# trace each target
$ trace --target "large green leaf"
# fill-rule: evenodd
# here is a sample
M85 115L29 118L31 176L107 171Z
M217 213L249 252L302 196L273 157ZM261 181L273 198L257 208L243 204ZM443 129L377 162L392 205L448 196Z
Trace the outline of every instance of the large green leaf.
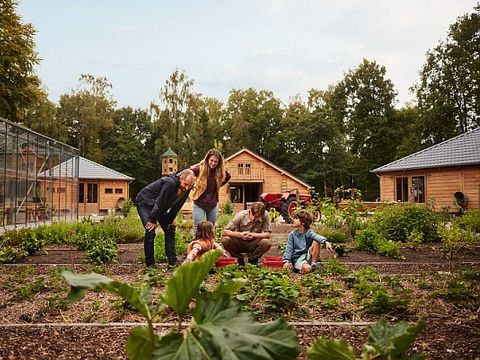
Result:
M309 360L356 360L355 353L353 347L343 340L329 340L323 337L318 337L314 342L312 346L308 349L307 355Z
M292 328L283 320L266 323L256 323L250 313L242 313L238 304L226 294L215 300L205 297L200 298L193 314L195 321L192 326L195 330L194 334L198 333L198 342L202 344L202 348L208 349L213 352L214 358L223 359L295 359L300 350L298 340Z
M146 319L150 321L152 317L151 306L151 288L145 288L140 291L133 287L127 284L96 273L84 274L75 274L69 271L63 271L62 275L71 286L71 291L69 295L70 302L77 301L82 298L86 290L91 289L102 289L116 295L120 296L134 308L144 315Z
M82 299L86 291L90 289L94 289L98 288L102 285L110 283L114 281L114 280L106 276L94 273L86 274L76 274L66 270L61 273L65 279L71 286L71 290L68 298L70 302L78 301Z
M164 292L162 296L162 301L170 307L181 316L184 314L193 297L197 295L200 286L202 282L207 276L215 263L222 253L220 249L215 251L210 251L202 255L200 259L183 265L178 268L167 282Z
M228 294L231 295L235 294L238 290L245 286L247 280L243 278L235 278L222 283L218 284L214 291L209 294L210 299L216 299L220 297L224 294Z
M126 345L126 351L129 359L137 360L150 359L153 351L155 347L155 341L159 341L159 337L155 333L153 341L150 337L150 331L148 327L143 326L139 326L132 329L128 337Z
M376 348L384 356L391 356L392 358L396 358L403 354L411 345L419 333L426 325L425 321L420 321L415 325L411 326L407 323L403 321L393 325L389 324L384 318L369 327L369 334L368 343Z
M194 336L192 336L191 332L187 331L183 336L175 333L170 333L161 338L157 344L156 348L152 355L152 359L159 360L170 360L174 359L183 360L204 360L213 359L203 347L198 342Z

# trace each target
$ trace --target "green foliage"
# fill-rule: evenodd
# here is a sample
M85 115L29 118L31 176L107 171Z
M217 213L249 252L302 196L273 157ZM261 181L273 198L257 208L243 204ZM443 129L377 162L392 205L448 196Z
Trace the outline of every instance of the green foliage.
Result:
M223 214L232 215L233 213L233 205L231 201L229 200L228 200L223 204L222 213Z
M163 262L167 261L165 250L165 236L163 232L156 234L154 242L154 252L155 262ZM177 229L175 232L175 249L177 254L185 253L187 245L185 240L190 238L190 234L186 232Z
M376 231L380 233L389 240L406 242L411 233L415 230L421 234L424 242L429 242L438 240L438 219L436 214L426 206L422 204L409 203L407 204L397 204L384 206L376 210L372 218L371 225Z
M415 353L411 355L405 355L405 353L413 343L418 334L425 328L426 324L424 321L420 321L414 325L410 325L405 322L401 322L391 325L383 318L368 327L369 332L369 336L362 349L361 359L396 360L420 360L425 358L425 355L421 353ZM349 345L346 341L338 340L329 340L323 337L316 339L312 346L308 350L307 355L309 360L357 360L353 347Z
M423 241L423 235L419 230L415 229L413 229L413 230L407 237L407 241L406 241L408 246L416 251L417 251L420 245Z
M118 247L116 242L114 238L108 237L104 237L102 238L98 238L95 242L90 242L86 250L86 262L93 264L101 264L114 263L118 261Z
M400 252L400 243L388 240L386 238L383 234L372 228L367 228L355 237L354 245L356 250L374 252L380 255L385 256L402 259L403 258Z
M255 323L251 315L241 312L237 303L230 298L232 294L244 285L244 281L236 279L220 284L214 291L199 294L198 289L217 259L221 255L221 251L213 251L205 254L197 261L186 264L178 268L167 283L164 292L158 299L162 302L158 305L153 305L149 286L137 289L125 283L97 274L78 275L66 271L62 274L72 287L69 299L73 301L80 300L88 289L100 289L121 297L145 317L148 326L139 326L132 329L126 342L126 351L129 359L162 358L193 359L208 359L212 358L231 359L295 359L300 350L298 341L292 329L285 321L281 320L263 324ZM162 336L154 332L152 320L159 315L159 311L163 305L167 305L179 313L178 326L172 332ZM189 327L180 334L182 317L193 299L192 321Z
M468 229L464 230L460 225L458 221L453 221L449 228L446 227L439 229L439 234L442 241L443 246L441 250L447 257L452 257L454 253L471 245L475 243L477 239L475 233Z
M273 208L269 210L269 218L271 223L274 224L278 224L279 222L280 213L275 209Z
M340 244L348 242L349 238L348 233L344 230L346 229L331 228L328 227L324 228L320 228L318 231L316 230L317 233L327 238L329 242L333 243L334 244Z
M325 274L334 275L345 275L349 273L349 271L347 267L338 261L338 259L334 258L322 263L322 270Z
M477 210L470 210L465 214L462 216L461 221L467 228L476 233L480 233L480 209L475 209Z

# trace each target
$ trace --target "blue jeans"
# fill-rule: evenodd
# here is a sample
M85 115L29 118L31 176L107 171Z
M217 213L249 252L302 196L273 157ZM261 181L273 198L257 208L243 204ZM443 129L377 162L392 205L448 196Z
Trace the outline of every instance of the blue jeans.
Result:
M161 220L159 222L161 227L164 232L165 236L165 252L168 262L173 264L177 261L175 250L175 227L170 227L168 223ZM155 229L150 231L146 231L145 236L144 243L145 261L147 266L153 265L155 262L154 255L154 251ZM148 221L149 216L153 207L141 202L136 203L137 210L142 222L144 227Z
M193 206L193 220L194 224L193 229L193 233L194 237L195 237L197 225L202 221L206 220L210 222L215 225L218 213L218 204L211 208L206 209L199 206L194 203Z

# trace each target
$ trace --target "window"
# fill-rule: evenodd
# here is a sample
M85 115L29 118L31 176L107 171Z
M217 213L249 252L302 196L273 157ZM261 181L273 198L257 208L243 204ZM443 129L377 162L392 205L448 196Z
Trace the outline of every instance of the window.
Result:
M80 183L79 186L79 203L84 203L84 183Z
M412 190L414 202L423 203L425 202L425 194L424 187L425 189L424 182L424 176L415 176L413 177L412 178Z
M115 190L115 194L122 194L123 193L123 189L121 188L116 188Z
M230 186L230 198L232 203L243 203L243 187L241 186Z
M113 189L111 188L105 188L105 194L112 194L113 193Z
M250 175L251 165L252 164L246 163L245 166L245 173L246 175Z
M243 165L244 164L241 163L237 164L238 169L238 173L239 175L243 175Z
M98 188L97 184L87 184L87 203L96 203L98 202L97 199Z
M171 164L173 163L173 159L171 157L169 160L170 165Z
M408 202L408 177L400 177L396 178L396 200L402 202Z

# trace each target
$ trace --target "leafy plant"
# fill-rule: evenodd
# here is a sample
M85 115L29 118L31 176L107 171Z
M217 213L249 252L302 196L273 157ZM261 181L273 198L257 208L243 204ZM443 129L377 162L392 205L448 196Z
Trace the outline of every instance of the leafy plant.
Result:
M144 316L148 325L134 327L127 338L126 351L129 359L167 358L186 359L295 359L300 350L297 338L289 325L282 319L263 324L256 323L250 314L241 312L237 303L230 296L245 284L245 280L235 279L220 283L213 291L199 294L198 289L221 254L219 250L205 253L198 261L188 263L179 267L168 281L157 305L153 304L150 286L137 289L125 283L95 273L80 275L66 271L62 274L72 287L69 297L71 301L80 300L88 289L100 289L121 297ZM169 333L163 336L154 332L153 319L160 315L160 309L166 305L178 314L178 325ZM181 332L181 323L193 299L195 300L191 308L192 320L188 328Z
M166 262L165 246L164 245L165 241L165 237L164 233L160 233L156 235L154 242L154 254L156 262ZM175 244L176 254L180 254L186 252L186 239L189 238L189 234L184 232L177 229L175 232Z
M233 214L233 210L234 210L232 202L229 200L228 200L223 204L222 213L222 214L231 215Z
M274 224L278 224L279 222L280 213L275 209L273 208L269 210L269 218L271 223Z
M378 253L379 255L402 259L403 258L400 252L400 247L398 242L391 241L387 239L384 235L373 228L367 228L355 237L354 245L357 250L364 251L368 251Z
M425 205L409 203L407 204L397 204L384 206L376 210L371 221L371 227L381 234L389 240L406 242L411 233L415 230L422 234L423 241L429 242L438 240L438 215Z
M466 214L462 216L461 221L467 228L476 233L480 233L480 209L475 209L477 210L469 210Z
M441 250L445 255L446 257L451 258L454 253L475 243L476 241L476 237L475 233L468 229L464 230L460 225L458 221L453 221L449 228L445 227L439 230L439 234L442 241L443 247Z
M117 244L115 240L109 237L105 237L96 240L89 243L86 253L86 262L93 264L99 264L114 263L118 261L118 248Z
M420 321L414 325L410 325L405 322L400 322L396 324L389 324L385 319L381 319L374 324L368 327L369 332L369 336L362 349L361 359L366 360L370 359L387 360L420 360L426 357L423 353L415 353L410 356L404 354L412 344L420 332L425 328L426 324L424 321ZM307 353L309 360L357 360L353 347L343 340L329 340L323 337L316 339L314 343Z

